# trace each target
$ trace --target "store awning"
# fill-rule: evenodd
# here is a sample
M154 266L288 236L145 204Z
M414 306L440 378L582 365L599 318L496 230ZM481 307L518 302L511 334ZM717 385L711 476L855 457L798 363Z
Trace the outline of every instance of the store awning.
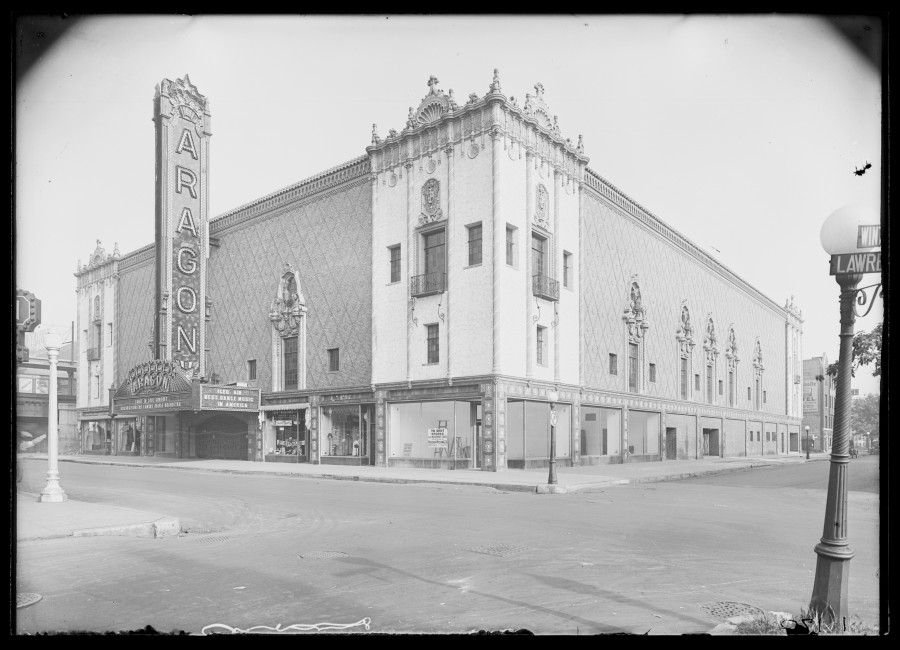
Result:
M259 410L261 412L283 411L296 410L301 410L309 408L309 402L303 402L301 403L276 404L260 405Z

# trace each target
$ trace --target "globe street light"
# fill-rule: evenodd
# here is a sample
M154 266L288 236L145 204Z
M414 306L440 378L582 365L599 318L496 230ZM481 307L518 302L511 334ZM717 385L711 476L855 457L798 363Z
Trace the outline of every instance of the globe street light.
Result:
M880 220L878 212L853 205L842 207L830 215L823 225L821 232L821 245L831 256L831 275L835 275L840 288L840 341L830 469L823 534L815 549L818 558L810 609L825 623L845 624L848 610L849 561L855 556L847 540L847 475L849 458L852 349L856 311L854 303L866 305L866 289L875 287L873 298L878 296L881 284L857 289L864 273L881 273L880 246Z

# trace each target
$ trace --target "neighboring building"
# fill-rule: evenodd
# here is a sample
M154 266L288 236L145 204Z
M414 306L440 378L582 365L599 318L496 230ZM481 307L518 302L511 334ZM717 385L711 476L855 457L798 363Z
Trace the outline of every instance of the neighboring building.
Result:
M826 370L829 364L827 357L824 353L819 357L815 357L803 360L803 377L804 395L802 427L809 427L809 443L810 451L817 452L827 452L831 450L834 421L834 409L836 389L836 378L826 375ZM802 451L806 451L806 435L804 430Z
M405 128L382 139L375 128L364 155L209 220L205 214L210 129L208 103L186 77L157 87L157 241L124 256L97 248L84 268L78 263L78 328L85 352L79 356L79 415L86 440L103 440L110 430L113 452L210 458L499 470L548 464L551 421L556 423L558 461L566 465L798 452L801 415L802 317L792 300L780 307L587 167L583 143L563 138L539 83L521 106L503 94L496 71L488 92L459 105L430 78L428 94L408 116Z
M17 363L16 380L16 425L17 441L28 440L27 436L23 437L22 432L27 432L35 439L48 434L50 368L46 349L43 345L43 334L45 330L41 325L34 333L25 333L25 344L29 351L29 361ZM58 444L59 454L79 453L81 446L79 442L75 390L76 366L75 357L77 353L70 342L61 346L57 366ZM47 441L45 436L39 443L25 450L17 448L20 453L47 453Z

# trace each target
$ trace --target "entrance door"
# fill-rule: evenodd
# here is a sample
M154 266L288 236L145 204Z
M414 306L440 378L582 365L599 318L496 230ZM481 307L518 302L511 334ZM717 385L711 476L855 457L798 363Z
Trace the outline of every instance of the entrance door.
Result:
M701 456L706 456L710 454L710 429L703 429L702 434L702 451Z
M720 456L719 443L719 429L708 429L709 440L708 455L715 456Z
M677 432L676 428L668 427L666 429L666 460L677 460Z
M196 450L197 458L248 460L248 447L247 436L248 428L246 423L231 416L215 416L196 426Z

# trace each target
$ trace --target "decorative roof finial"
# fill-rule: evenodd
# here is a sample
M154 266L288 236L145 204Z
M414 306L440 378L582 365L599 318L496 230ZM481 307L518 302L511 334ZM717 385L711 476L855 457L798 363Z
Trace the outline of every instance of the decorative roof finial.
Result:
M501 87L499 77L499 69L494 69L492 82L490 86L490 94L501 94Z
M583 154L584 152L583 136L579 133L578 139L578 143L576 149L576 150L578 154Z
M116 241L114 244L114 249L112 255L112 257L116 258L120 258L120 253L118 248L118 244Z
M376 145L380 144L381 140L377 132L377 125L373 123L372 128L372 145Z
M408 117L406 124L407 129L413 129L417 127L417 122L413 107L409 106Z
M437 85L439 81L437 77L431 74L427 83L429 87L429 94L437 94Z
M450 110L453 111L457 110L458 106L454 98L453 92L454 94L453 88L449 89L448 101L450 106Z
M536 97L539 98L544 94L544 88L542 83L541 82L537 82L534 87L536 91Z

